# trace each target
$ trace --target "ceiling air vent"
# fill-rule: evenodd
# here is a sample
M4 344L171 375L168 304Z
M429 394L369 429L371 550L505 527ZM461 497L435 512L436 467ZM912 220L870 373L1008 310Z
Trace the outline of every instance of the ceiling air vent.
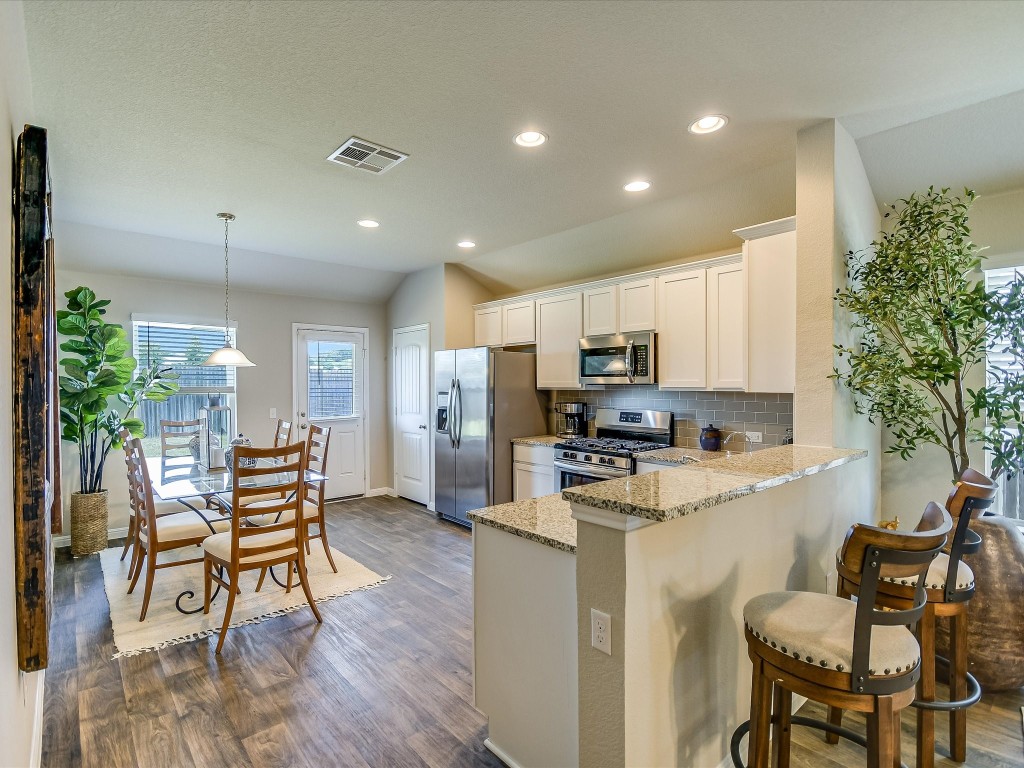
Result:
M353 136L328 156L327 161L376 174L382 174L407 158L406 154Z

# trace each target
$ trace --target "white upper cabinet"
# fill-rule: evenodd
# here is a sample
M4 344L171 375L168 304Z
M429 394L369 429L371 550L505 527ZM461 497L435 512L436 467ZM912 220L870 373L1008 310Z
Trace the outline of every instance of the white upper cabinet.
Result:
M666 388L682 388L705 389L707 384L707 269L697 268L662 275L657 278L658 332L657 366L659 386Z
M618 333L624 333L655 330L657 322L656 305L657 307L656 289L657 279L653 277L618 284L618 304L619 314Z
M502 322L503 318L502 307L498 306L475 310L475 346L501 346L503 342Z
M618 320L619 294L617 285L609 285L583 291L584 336L592 336L613 335L618 333Z
M707 272L707 348L708 386L712 389L745 389L747 379L747 343L746 286L742 262L709 268Z
M792 393L795 387L796 343L796 218L788 218L734 231L744 239L743 253L747 292L748 361L747 390L754 392Z
M535 301L529 300L502 305L503 318L503 341L504 345L532 344L536 342L535 327Z
M579 340L582 334L582 292L578 291L536 299L537 387L543 389L581 389L579 378Z

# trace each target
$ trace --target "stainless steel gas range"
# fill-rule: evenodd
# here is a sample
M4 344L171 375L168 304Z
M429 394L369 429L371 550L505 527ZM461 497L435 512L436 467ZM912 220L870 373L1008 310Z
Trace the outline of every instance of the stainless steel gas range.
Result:
M554 444L554 492L558 493L564 489L635 474L637 454L670 446L672 441L673 413L664 411L598 408L595 421L596 437L570 439Z

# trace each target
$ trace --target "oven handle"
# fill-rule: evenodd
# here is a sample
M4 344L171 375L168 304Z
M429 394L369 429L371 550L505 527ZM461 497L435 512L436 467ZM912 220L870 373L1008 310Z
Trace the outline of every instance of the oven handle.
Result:
M627 378L630 384L635 383L634 368L633 356L634 350L634 342L631 338L627 344L625 356Z
M630 475L627 469L602 467L589 464L585 464L562 462L556 459L553 464L556 473L562 470L573 472L579 474L589 474L598 477L602 477L610 479L615 479Z

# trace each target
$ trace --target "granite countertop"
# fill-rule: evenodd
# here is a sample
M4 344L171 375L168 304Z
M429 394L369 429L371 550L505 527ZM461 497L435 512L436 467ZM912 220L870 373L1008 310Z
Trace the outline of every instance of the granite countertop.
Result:
M697 463L656 472L592 484L563 491L563 498L577 504L657 521L669 520L851 462L866 457L867 451L819 447L788 445L747 453L729 454Z
M468 512L468 517L476 524L487 525L530 540L573 554L576 552L576 520L572 517L570 504L557 493L547 496L512 502Z
M552 435L543 435L541 436L536 436L513 438L511 442L514 444L535 446L548 447L552 446L556 443L565 439Z
M723 455L718 452L711 452L694 448L670 447L663 448L634 454L638 462L672 465L682 465L694 462L699 462L718 458Z

